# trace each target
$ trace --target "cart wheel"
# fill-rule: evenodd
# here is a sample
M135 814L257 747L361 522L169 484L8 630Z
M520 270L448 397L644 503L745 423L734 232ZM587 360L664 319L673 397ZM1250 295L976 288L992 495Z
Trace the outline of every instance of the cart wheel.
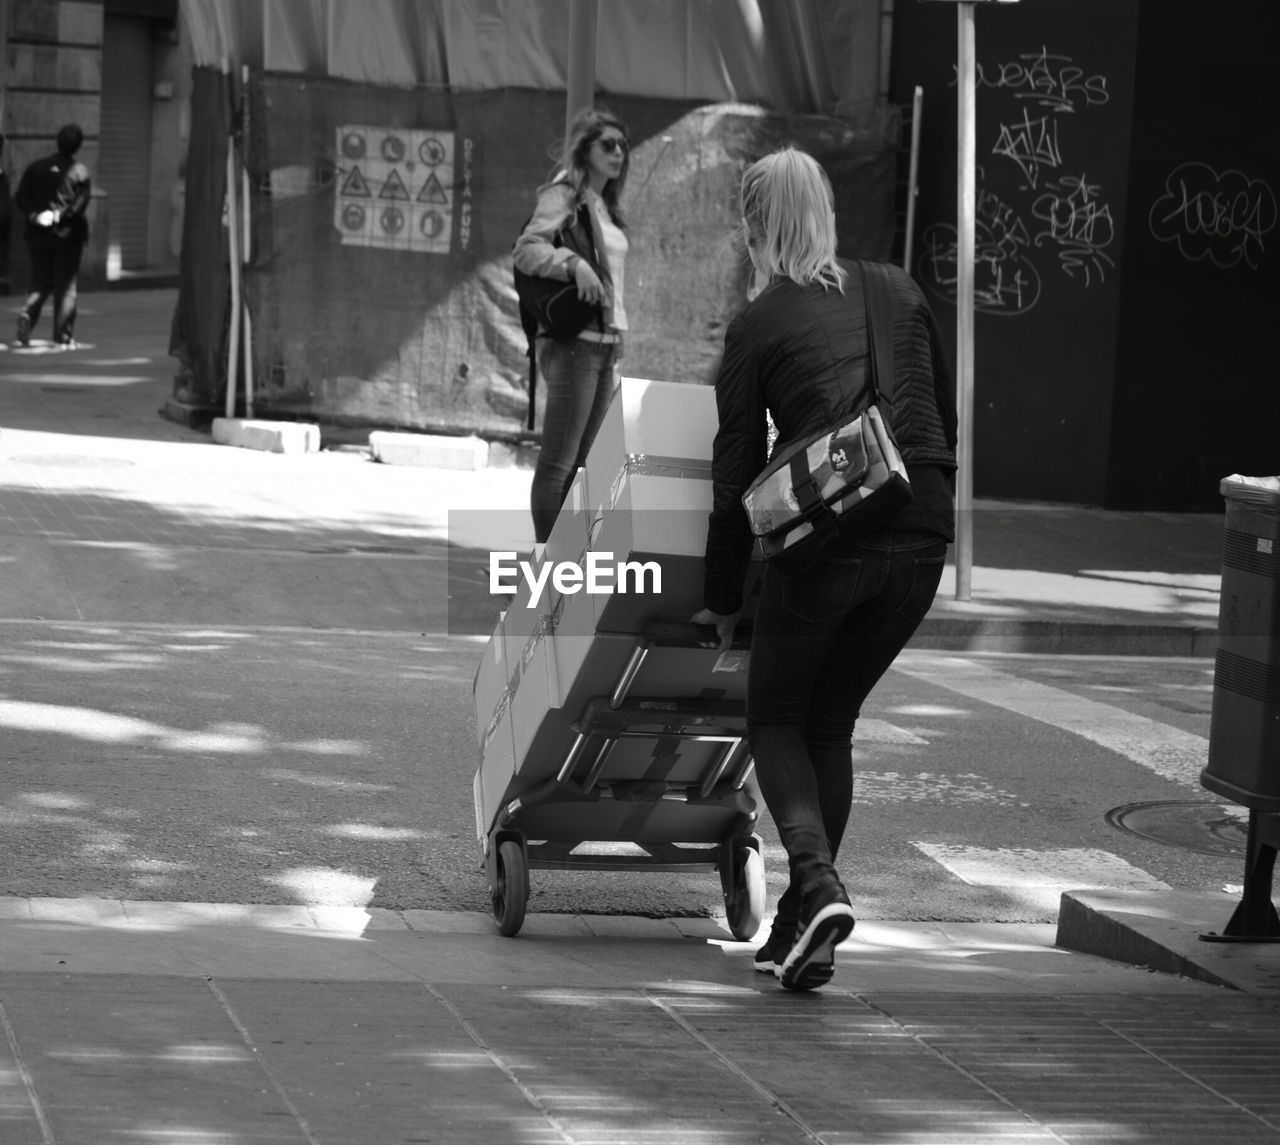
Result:
M497 884L492 893L492 913L500 934L507 937L515 936L521 929L525 915L529 887L527 863L524 852L518 841L507 839L500 844L497 859Z
M766 887L763 859L755 846L740 845L733 848L730 858L730 877L723 880L728 924L732 935L740 941L750 940L760 928L765 909Z

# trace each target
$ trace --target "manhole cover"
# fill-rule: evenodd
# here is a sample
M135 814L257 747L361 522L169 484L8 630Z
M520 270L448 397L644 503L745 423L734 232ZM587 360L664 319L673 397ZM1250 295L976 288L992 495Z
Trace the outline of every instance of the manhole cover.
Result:
M1113 826L1144 839L1204 854L1219 855L1238 855L1246 851L1248 826L1247 813L1240 809L1218 803L1175 801L1159 801L1125 805L1109 810L1104 818Z
M60 467L101 468L124 467L132 467L135 463L125 458L111 457L92 457L77 455L27 455L8 458L12 463Z

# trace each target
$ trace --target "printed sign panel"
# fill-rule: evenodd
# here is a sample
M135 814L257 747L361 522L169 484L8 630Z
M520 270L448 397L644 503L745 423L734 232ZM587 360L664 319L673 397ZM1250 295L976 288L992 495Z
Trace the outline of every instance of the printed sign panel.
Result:
M334 223L343 244L428 253L450 253L453 230L454 134L447 131L415 130L343 124L336 129L337 166Z

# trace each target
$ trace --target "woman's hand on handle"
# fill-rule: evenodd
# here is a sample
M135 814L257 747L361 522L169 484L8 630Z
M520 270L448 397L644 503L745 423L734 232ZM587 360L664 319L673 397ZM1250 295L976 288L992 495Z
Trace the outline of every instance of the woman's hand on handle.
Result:
M732 645L735 629L741 613L737 612L727 615L722 615L704 607L694 614L691 618L691 623L715 627L719 640L719 649L723 651L728 650Z

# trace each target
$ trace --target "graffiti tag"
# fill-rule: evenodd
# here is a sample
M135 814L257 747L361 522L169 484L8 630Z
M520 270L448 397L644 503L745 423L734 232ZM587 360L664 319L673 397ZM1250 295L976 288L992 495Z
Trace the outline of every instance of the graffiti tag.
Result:
M1186 162L1173 169L1166 178L1164 191L1149 211L1149 227L1156 241L1175 243L1183 257L1190 261L1210 260L1218 268L1229 269L1242 263L1255 270L1266 252L1263 238L1277 226L1277 202L1275 192L1264 179L1253 179L1234 169L1219 173L1205 163Z
M1011 159L1018 167L1031 188L1037 187L1042 168L1057 169L1062 161L1058 140L1056 121L1044 116L1033 121L1024 109L1023 122L1002 126L993 149L993 154Z
M975 223L974 308L977 312L1009 316L1025 313L1034 307L1040 296L1041 284L1039 273L1027 255L1031 240L1021 219L1013 209L990 192L979 191ZM918 274L922 283L934 293L954 303L957 296L958 268L958 242L956 228L946 224L936 224L926 229L922 237L922 255L918 265Z
M980 63L976 65L976 86L1009 91L1018 99L1030 100L1059 112L1074 112L1082 107L1101 106L1109 101L1106 77L1098 74L1088 75L1067 55L1050 53L1042 46L1039 52L1023 53L1015 60L986 68Z
M1072 278L1082 274L1085 286L1104 280L1106 268L1115 266L1105 250L1115 238L1115 227L1109 206L1099 198L1099 185L1089 183L1083 173L1080 177L1064 176L1055 183L1046 184L1045 191L1033 202L1032 215L1046 224L1035 236L1035 245L1053 244L1059 248L1059 258L1064 271Z

